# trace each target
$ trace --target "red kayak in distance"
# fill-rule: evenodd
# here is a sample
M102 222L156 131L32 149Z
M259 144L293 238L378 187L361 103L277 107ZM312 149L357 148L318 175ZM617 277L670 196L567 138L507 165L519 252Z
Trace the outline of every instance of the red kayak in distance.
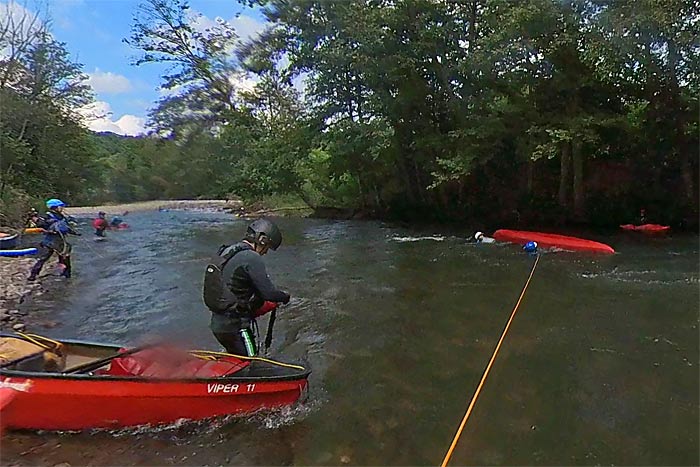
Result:
M637 225L629 224L620 225L620 228L627 231L637 231L647 233L662 233L670 231L670 226L666 226L655 224L649 224Z
M537 232L500 229L493 234L493 238L499 241L515 243L523 245L529 241L533 241L537 242L538 246L548 248L554 247L566 250L577 251L587 251L611 254L615 253L614 249L608 245L594 241L575 237L556 234Z

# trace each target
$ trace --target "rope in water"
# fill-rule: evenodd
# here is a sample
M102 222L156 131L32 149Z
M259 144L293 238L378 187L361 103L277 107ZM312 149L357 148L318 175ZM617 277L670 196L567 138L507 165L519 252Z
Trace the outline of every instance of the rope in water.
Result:
M490 360L483 374L480 382L473 396L466 413L460 425L449 449L440 467L446 467L451 457L474 406L498 353L527 289L533 276L540 257L538 253L528 278L524 286L517 302L513 310L501 336Z

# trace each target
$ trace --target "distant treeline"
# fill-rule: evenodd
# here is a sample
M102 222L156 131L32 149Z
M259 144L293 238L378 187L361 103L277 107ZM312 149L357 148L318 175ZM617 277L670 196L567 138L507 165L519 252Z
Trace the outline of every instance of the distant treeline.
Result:
M154 135L137 139L87 133L69 111L90 98L86 89L58 90L81 74L80 65L70 62L64 47L47 34L35 36L13 60L0 61L0 89L3 107L0 123L2 193L6 200L9 187L35 195L62 195L74 203L236 195L252 200L270 194L295 194L311 205L352 208L377 217L440 221L480 220L484 225L588 223L607 226L634 221L642 207L653 222L692 226L698 223L700 8L698 1L496 0L435 1L431 0L281 0L245 2L262 7L271 27L253 41L241 45L233 29L224 20L203 31L183 0L147 0L137 9L128 43L143 54L135 64L164 63L171 65L161 84L170 91L151 111ZM254 88L244 90L237 84L245 73L258 79ZM293 86L305 82L303 95Z

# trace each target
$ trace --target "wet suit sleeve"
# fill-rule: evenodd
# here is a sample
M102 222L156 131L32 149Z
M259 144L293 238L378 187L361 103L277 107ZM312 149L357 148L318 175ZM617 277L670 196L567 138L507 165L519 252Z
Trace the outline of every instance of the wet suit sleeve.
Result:
M290 296L289 294L278 289L271 281L268 275L263 260L257 255L248 263L247 271L250 278L260 297L266 301L288 303Z
M46 218L39 216L38 215L35 222L37 227L39 228L46 229L50 226L51 221L50 223Z

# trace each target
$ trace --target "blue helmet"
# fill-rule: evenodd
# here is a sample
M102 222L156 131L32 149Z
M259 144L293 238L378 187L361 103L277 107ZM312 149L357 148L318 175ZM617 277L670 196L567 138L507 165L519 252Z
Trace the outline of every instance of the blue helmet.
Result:
M59 207L63 207L67 205L59 199L54 198L46 201L46 204L47 208L52 209Z
M536 252L537 250L537 242L533 241L529 241L524 245L523 250L527 252Z

